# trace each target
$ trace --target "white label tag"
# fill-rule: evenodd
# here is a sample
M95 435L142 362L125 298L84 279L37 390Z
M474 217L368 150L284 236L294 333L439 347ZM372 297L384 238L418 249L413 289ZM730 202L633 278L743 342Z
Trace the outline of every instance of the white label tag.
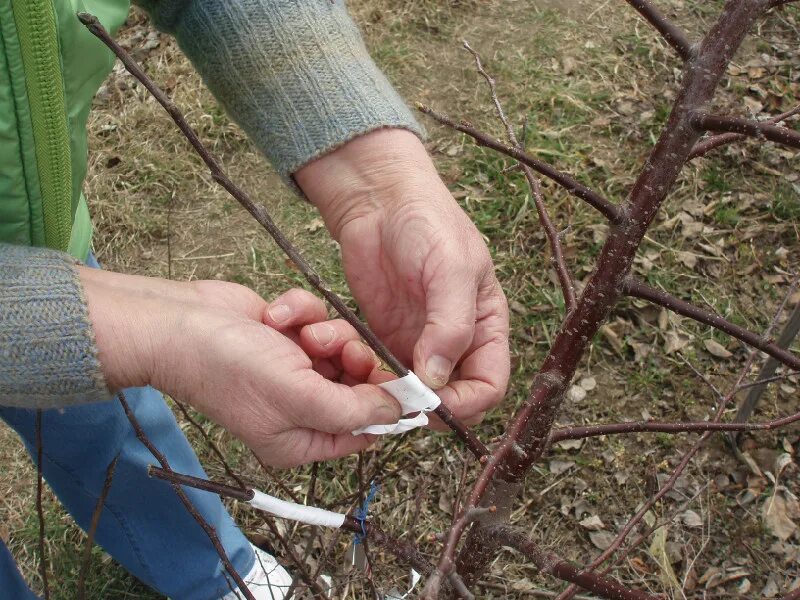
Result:
M397 424L387 425L372 425L353 431L353 435L367 433L375 435L398 434L407 432L418 427L427 425L428 419L426 413L438 407L441 402L438 396L417 377L413 372L409 372L406 376L378 385L389 393L400 403L404 415L412 413L419 412L415 417L400 419Z

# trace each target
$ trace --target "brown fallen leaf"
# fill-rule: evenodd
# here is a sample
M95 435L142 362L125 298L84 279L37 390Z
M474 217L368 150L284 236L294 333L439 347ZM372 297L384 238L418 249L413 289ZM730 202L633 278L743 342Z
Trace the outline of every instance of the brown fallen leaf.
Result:
M604 550L611 546L615 538L613 534L607 531L594 531L589 533L590 540L594 546L601 550Z
M590 531L599 531L605 528L605 525L602 521L600 517L596 515L591 516L586 518L579 522L580 526Z
M800 518L800 504L795 496L787 490L779 488L772 497L766 499L762 506L761 514L765 524L770 533L782 541L788 540L797 529L796 519Z
M712 339L708 339L704 341L704 345L707 351L711 354L717 357L722 358L729 358L734 355L718 342Z
M692 510L687 510L680 514L680 518L684 525L688 527L695 528L699 528L703 526L703 521L700 515L696 512Z
M574 467L576 463L573 461L566 461L556 459L549 461L549 469L551 473L555 475L559 475L569 470Z
M687 346L691 340L689 336L682 335L675 331L666 332L664 345L666 354L670 354L680 350Z

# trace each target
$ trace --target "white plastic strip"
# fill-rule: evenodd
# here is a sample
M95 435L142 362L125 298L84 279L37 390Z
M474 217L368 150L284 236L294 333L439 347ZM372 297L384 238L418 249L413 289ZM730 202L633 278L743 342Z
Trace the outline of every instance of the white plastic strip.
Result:
M340 528L344 522L346 515L318 508L285 501L263 493L254 489L254 498L248 502L251 506L279 517L314 525L336 528Z
M353 431L353 436L365 433L376 435L397 434L404 433L415 428L427 425L429 419L425 413L435 409L441 402L438 396L417 377L412 371L405 376L379 385L394 397L402 407L404 415L412 413L419 412L416 417L400 419L397 424L387 425L372 425Z
M403 594L395 588L386 595L386 600L405 600L412 592L420 580L422 576L415 570L411 568L410 575L410 586L406 593Z

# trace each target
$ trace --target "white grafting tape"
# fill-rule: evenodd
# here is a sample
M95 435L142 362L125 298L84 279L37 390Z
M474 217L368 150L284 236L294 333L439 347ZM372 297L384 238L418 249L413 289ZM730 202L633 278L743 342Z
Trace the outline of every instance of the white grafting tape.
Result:
M412 371L405 376L379 385L394 397L401 406L404 415L409 413L420 412L416 417L400 419L397 424L385 425L372 425L353 431L353 436L365 433L376 435L397 434L404 433L415 428L427 425L429 419L425 413L435 409L441 402L438 396L417 377Z
M345 519L345 515L318 508L285 501L271 496L254 489L254 498L248 502L251 506L279 517L314 525L336 528L340 528Z

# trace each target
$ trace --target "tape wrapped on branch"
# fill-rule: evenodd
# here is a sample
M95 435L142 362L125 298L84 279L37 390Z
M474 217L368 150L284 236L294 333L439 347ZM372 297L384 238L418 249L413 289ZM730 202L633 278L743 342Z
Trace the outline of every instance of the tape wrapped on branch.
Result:
M365 433L376 435L401 434L416 428L427 425L429 421L426 413L435 409L441 402L438 396L416 376L413 372L409 372L406 376L378 385L395 398L401 406L403 416L416 412L420 413L414 417L400 419L397 423L389 425L372 425L353 431L353 436Z

